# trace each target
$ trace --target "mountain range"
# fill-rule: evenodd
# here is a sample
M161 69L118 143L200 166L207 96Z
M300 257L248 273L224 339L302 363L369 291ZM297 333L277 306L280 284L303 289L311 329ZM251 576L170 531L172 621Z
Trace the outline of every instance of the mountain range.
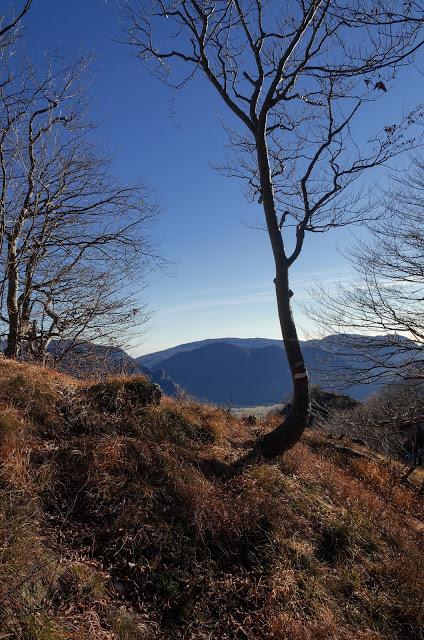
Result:
M282 340L262 338L221 338L188 343L136 358L138 364L152 371L159 369L166 371L174 382L196 398L223 405L230 404L243 407L278 403L287 398L291 391L291 376L283 346ZM358 354L346 347L345 341L342 348L338 349L340 336L328 336L321 340L315 339L301 342L307 367L311 375L311 381L327 390L338 389L334 382L334 375L331 375L331 384L329 373L346 371L354 363L359 366ZM341 381L340 388L357 400L363 399L377 390L381 383L366 384L357 384L346 388ZM373 346L384 342L382 336L366 337L367 341L372 341Z
M244 407L277 404L289 398L292 386L291 376L284 349L282 340L263 338L233 338L229 337L191 342L160 351L133 358L122 349L100 345L83 345L62 361L61 368L75 375L87 376L105 365L110 372L143 373L160 386L166 395L176 396L182 389L197 399L221 405L231 405L235 407ZM320 339L302 341L302 349L312 382L326 391L342 391L357 400L362 400L377 390L382 383L377 381L370 384L358 384L348 387L344 384L343 373L353 366L363 366L365 361L354 347L353 340L365 340L369 350L376 349L387 358L398 358L397 350L391 355L384 336L332 336ZM51 345L51 352L60 351L64 346L59 343ZM409 350L414 343L404 338L400 338ZM334 371L339 375L339 383L335 378Z

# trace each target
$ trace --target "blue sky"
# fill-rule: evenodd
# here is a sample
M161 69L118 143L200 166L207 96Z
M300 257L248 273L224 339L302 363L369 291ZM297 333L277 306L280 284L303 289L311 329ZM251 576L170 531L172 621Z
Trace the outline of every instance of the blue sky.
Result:
M134 353L139 354L198 339L228 336L248 337L259 336L276 338L280 335L273 290L273 261L266 233L249 227L261 218L260 205L248 203L243 196L241 183L221 176L209 166L221 160L226 136L218 119L223 113L219 100L205 82L197 81L176 96L172 118L170 90L149 74L124 44L114 0L35 0L27 21L27 47L37 56L62 47L71 56L85 50L96 55L90 91L94 117L102 122L97 133L102 143L113 152L115 174L130 181L140 176L155 189L165 209L156 224L154 231L162 254L173 262L167 273L152 274L143 295L154 313L142 342L136 346ZM307 302L309 285L317 281L334 287L336 281L349 279L349 265L338 253L338 247L345 247L352 239L351 231L345 230L309 237L304 252L292 272L295 312L303 336L312 329L298 304ZM367 114L366 128L381 127L383 118L390 122L393 115L423 100L424 77L414 67L407 70L388 93Z

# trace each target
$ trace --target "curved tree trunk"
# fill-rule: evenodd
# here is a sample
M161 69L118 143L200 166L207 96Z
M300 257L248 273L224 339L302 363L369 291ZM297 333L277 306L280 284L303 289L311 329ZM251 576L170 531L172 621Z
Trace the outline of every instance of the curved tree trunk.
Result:
M257 157L261 189L261 194L268 232L272 247L276 270L275 285L279 320L286 353L293 380L293 396L290 412L278 427L259 441L256 448L266 457L272 457L280 454L294 446L301 436L307 424L310 408L309 381L291 307L291 299L292 293L289 286L289 263L285 250L283 238L278 221L272 184L265 134L256 135Z
M290 300L291 294L288 277L288 267L284 266L277 275L275 282L279 319L286 353L293 380L293 396L290 411L281 424L273 431L265 436L258 445L264 450L264 456L271 457L281 454L296 444L302 435L308 421L310 409L309 381L300 344L297 334L296 327L292 313Z

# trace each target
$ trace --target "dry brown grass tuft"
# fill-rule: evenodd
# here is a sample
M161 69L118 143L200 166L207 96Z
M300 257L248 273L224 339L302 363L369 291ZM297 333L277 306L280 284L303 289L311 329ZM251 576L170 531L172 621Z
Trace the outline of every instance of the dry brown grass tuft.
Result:
M52 426L55 421L60 422L57 412L57 406L61 402L64 393L68 393L76 387L77 382L63 374L41 367L18 363L0 356L0 401L10 407L15 408L33 424L38 428L42 428L46 426Z

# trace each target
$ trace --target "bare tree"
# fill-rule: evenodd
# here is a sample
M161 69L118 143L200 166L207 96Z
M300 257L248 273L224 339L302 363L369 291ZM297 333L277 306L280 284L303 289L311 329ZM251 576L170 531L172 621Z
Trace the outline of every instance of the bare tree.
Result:
M353 124L362 108L366 109L379 94L390 91L390 84L400 66L407 63L422 44L420 34L423 18L423 6L418 2L387 5L384 1L294 0L288 3L258 0L135 0L122 3L129 41L137 54L162 79L178 89L197 73L203 75L216 91L234 119L230 137L237 158L222 168L225 174L246 179L251 193L262 205L275 263L275 286L281 330L293 379L293 408L282 425L257 445L262 455L274 456L293 446L299 439L306 425L309 409L309 382L291 308L290 269L302 253L307 233L320 233L367 217L366 199L352 194L352 184L366 170L379 165L411 143L402 137L400 123L388 123L369 141L353 134Z
M54 350L58 357L74 345L93 340L109 342L124 339L128 326L141 325L147 316L134 302L134 275L139 289L145 268L155 254L146 229L157 210L152 196L144 186L119 184L111 174L111 160L97 149L92 140L93 126L86 118L84 78L87 61L83 59L64 66L60 59L52 59L47 72L42 77L26 62L24 70L15 64L4 87L0 87L0 116L1 124L0 147L0 240L0 316L7 342L5 352L8 357L35 357L43 359L51 341L60 339L63 348Z
M34 0L26 0L18 10L9 17L5 15L0 15L0 49L2 52L8 48L13 42L15 42L22 24L22 20L29 11Z
M416 158L403 176L395 175L389 191L384 198L383 215L376 223L369 225L369 237L358 242L356 246L347 256L353 267L356 278L352 284L342 285L334 293L320 289L315 289L315 304L309 311L310 316L326 331L337 335L332 344L333 353L349 355L349 364L344 371L338 371L339 382L345 385L379 383L398 381L411 381L422 386L424 377L424 163Z

